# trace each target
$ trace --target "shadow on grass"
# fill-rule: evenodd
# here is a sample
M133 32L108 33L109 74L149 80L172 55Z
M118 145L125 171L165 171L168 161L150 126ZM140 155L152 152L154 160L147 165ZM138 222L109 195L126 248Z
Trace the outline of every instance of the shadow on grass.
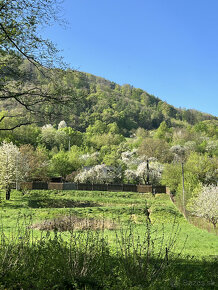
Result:
M29 199L28 202L28 207L35 208L76 208L95 207L99 207L102 206L98 204L93 202L87 201L82 202L69 200L65 199L36 199Z
M3 203L1 204L0 202L0 207L2 204L2 208L5 209L20 209L25 208L27 207L23 204L9 203Z
M26 243L13 244L13 252L8 251L8 247L3 248L0 254L0 286L5 289L106 289L170 289L216 289L216 270L217 262L199 261L191 259L166 259L165 255L161 259L156 259L139 253L135 255L130 254L126 255L122 252L118 251L116 255L111 254L107 243L102 243L102 238L97 240L100 243L96 243L96 237L89 234L85 247L82 247L82 241L78 247L77 243L71 243L71 247L66 247L66 244L56 236L54 239L50 239L35 243L28 247ZM5 259L5 255L10 257L10 259Z
M200 261L192 258L182 259L176 259L172 261L171 268L171 273L169 272L170 276L168 278L168 286L171 289L216 289L217 283L217 275L218 261L217 256L211 256L210 261L202 260Z

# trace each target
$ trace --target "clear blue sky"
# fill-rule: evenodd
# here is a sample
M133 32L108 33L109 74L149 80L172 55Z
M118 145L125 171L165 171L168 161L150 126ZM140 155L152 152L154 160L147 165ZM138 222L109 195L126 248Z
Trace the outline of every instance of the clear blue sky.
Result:
M136 87L141 88L174 106L188 109L192 108L218 116L218 0L111 0L64 0L63 7L63 15L69 23L67 30L57 25L43 31L43 35L51 39L62 52L65 61L70 64L73 68L100 76L120 84L128 83Z

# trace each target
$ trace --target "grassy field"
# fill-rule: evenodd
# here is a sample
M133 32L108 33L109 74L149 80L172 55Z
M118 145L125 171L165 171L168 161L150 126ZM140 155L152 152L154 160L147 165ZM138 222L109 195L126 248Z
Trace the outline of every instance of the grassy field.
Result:
M27 241L40 240L47 237L54 242L58 232L61 243L72 244L72 240L79 240L79 249L86 248L86 252L89 239L92 247L88 249L90 253L103 239L108 249L108 259L104 258L104 264L113 269L113 273L101 274L108 276L97 283L96 276L89 281L90 274L86 274L85 282L81 282L81 272L79 282L74 278L75 285L67 289L123 289L127 288L132 289L167 289L171 288L184 289L215 289L215 268L217 261L218 240L215 233L209 233L190 224L186 220L166 194L157 194L155 198L150 194L116 192L62 191L30 191L24 195L18 191L13 191L10 202L5 200L2 192L0 217L1 223L1 236L16 244L26 237L26 229L31 235ZM136 276L136 272L142 271L140 278L144 273L138 261L139 268L135 269L132 264L124 259L132 259L137 251L137 261L144 259L148 262L148 257L159 261L152 264L153 274L146 272L150 279L143 283L138 276L136 282L134 277L130 278L130 273ZM119 264L122 270L121 260L125 261L125 265L132 265L130 268L123 270L126 274L125 278L114 265ZM10 288L11 284L4 282L2 287ZM118 256L119 262L110 262ZM95 251L103 251L102 245ZM31 286L26 286L22 284L23 289L27 289ZM104 284L106 280L111 281L108 285ZM50 284L46 287L52 287L56 285ZM92 286L93 281L98 284ZM61 289L66 288L62 284ZM155 279L151 279L155 275Z

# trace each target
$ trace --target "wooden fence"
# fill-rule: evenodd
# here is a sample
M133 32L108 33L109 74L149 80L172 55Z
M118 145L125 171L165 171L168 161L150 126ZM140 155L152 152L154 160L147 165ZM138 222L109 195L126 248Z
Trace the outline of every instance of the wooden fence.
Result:
M25 183L21 183L21 189L24 190L48 190L46 189L53 190L77 190L98 191L105 191L126 192L152 193L154 194L159 193L168 193L167 190L166 186L159 186L145 185L123 184L96 184L74 183L52 182L45 183L47 182L23 182Z

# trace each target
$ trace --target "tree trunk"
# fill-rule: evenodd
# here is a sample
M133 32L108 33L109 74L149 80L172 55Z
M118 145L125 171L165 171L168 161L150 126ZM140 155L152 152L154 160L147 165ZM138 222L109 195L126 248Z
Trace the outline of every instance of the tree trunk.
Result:
M6 190L6 200L10 200L10 196L11 190L12 189L8 188Z
M146 184L149 184L149 160L147 160L147 177Z

